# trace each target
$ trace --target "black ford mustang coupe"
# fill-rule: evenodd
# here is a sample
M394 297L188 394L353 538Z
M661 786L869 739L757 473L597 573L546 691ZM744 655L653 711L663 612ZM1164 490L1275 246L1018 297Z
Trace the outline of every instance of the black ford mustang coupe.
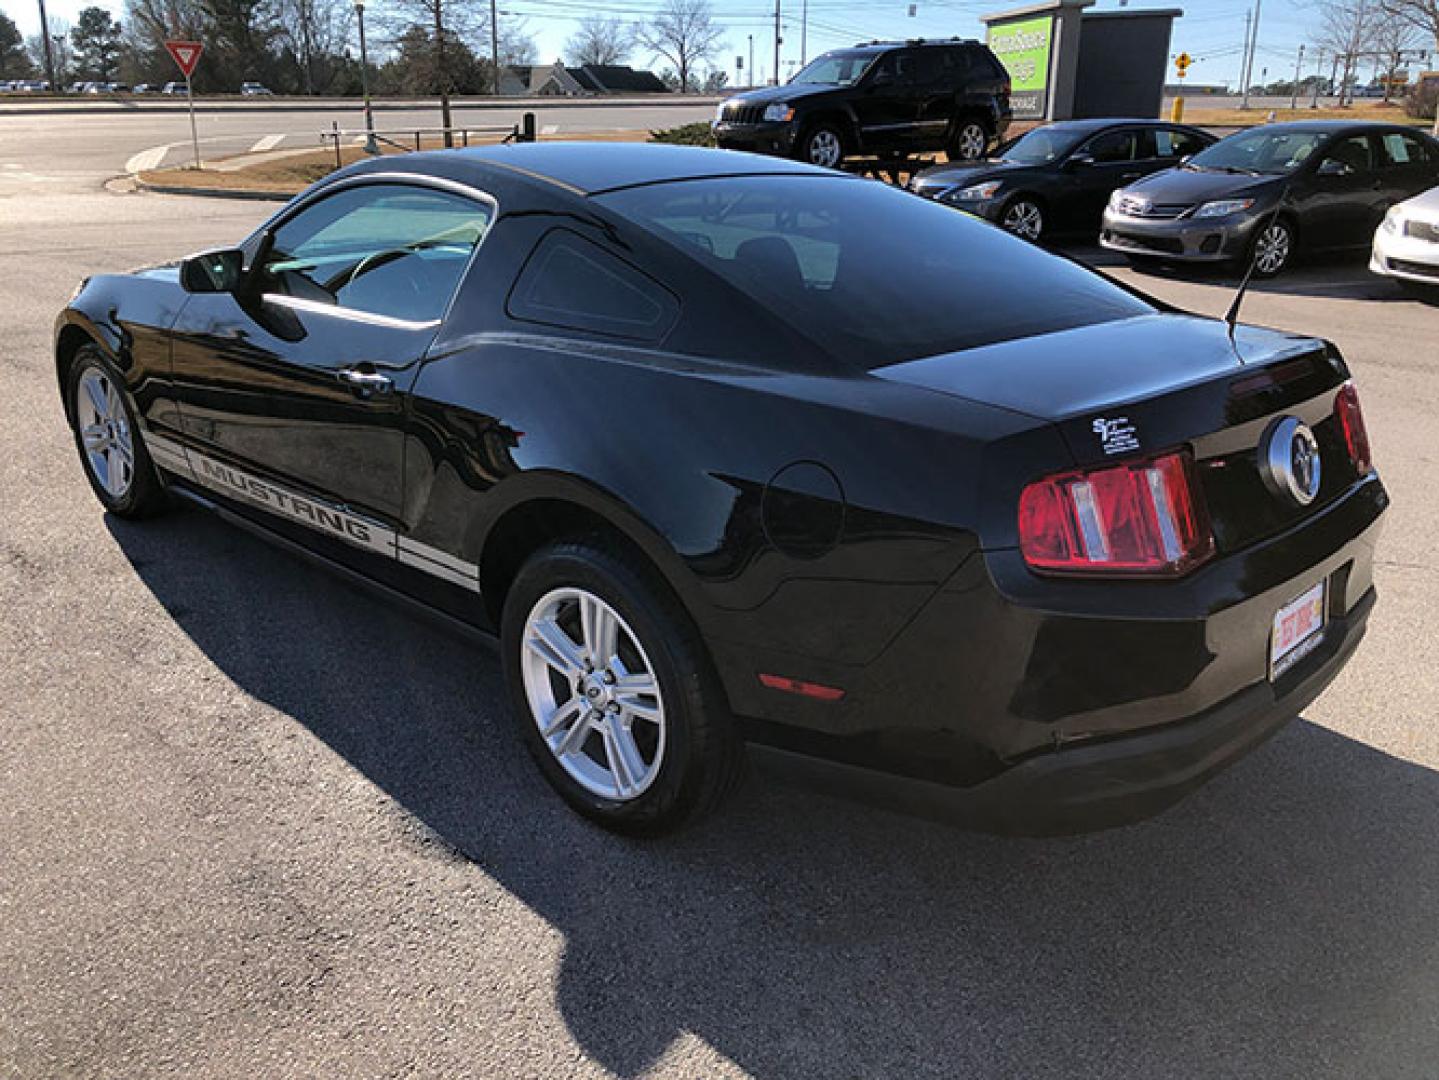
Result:
M499 640L518 728L548 780L578 810L617 830L657 831L699 816L732 784L746 742L828 782L1005 832L1054 834L1124 822L1167 806L1306 707L1354 652L1373 604L1373 549L1386 502L1346 364L1327 342L1181 314L972 218L874 182L785 161L692 148L554 144L406 155L345 168L299 197L240 245L160 268L90 278L58 319L56 369L83 466L103 506L121 517L151 516L180 495Z

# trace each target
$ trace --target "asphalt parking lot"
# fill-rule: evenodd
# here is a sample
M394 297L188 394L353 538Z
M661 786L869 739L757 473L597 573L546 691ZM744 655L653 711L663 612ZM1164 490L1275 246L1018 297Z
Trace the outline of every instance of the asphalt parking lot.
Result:
M240 237L270 209L261 204L106 193L81 181L0 190L0 611L0 1076L312 1075L757 1078L1025 1077L1433 1077L1439 1057L1439 792L1435 420L1439 415L1439 309L1405 297L1355 263L1323 263L1253 290L1244 317L1338 341L1357 375L1380 468L1395 500L1376 571L1381 598L1360 656L1299 722L1180 806L1151 823L1068 841L1003 841L828 800L755 776L712 824L666 842L621 841L583 823L550 794L507 731L496 660L196 511L141 525L105 519L83 481L52 381L50 322L82 275L152 262ZM1218 315L1234 284L1222 275L1139 274L1116 266L1114 273L1176 304Z

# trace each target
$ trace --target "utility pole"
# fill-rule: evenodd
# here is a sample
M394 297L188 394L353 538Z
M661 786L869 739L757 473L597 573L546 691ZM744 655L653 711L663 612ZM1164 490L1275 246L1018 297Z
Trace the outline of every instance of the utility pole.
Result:
M1240 74L1242 99L1240 109L1248 109L1251 58L1250 53L1251 42L1252 11L1246 11L1244 42Z
M1300 44L1298 48L1295 71L1292 87L1290 112L1294 112L1297 108L1297 102L1302 65L1305 49L1304 45Z
M1314 80L1313 96L1310 108L1317 109L1319 104L1320 91L1320 87L1322 80L1322 64L1324 53L1323 46L1317 50L1316 57L1316 64Z
M368 68L367 47L364 20L364 0L356 0L354 6L357 16L361 65L361 79L366 131L365 150L367 154L378 155L379 151L375 136L372 103L368 80Z
M450 99L449 94L449 74L446 63L445 52L445 31L442 12L444 0L428 0L433 7L436 63L436 74L439 84L443 134L443 145L450 149L453 145Z
M807 20L808 0L803 0L802 7L801 38L801 52L800 65L802 69L807 63Z
M755 81L757 77L754 65L754 36L752 33L748 35L748 69L751 85L758 85Z
M51 92L58 92L57 77L50 29L44 0L38 0L41 27L40 32L42 37L47 80Z
M490 12L492 47L493 94L497 96L500 92L500 73L498 27L497 0L490 0Z
M781 0L776 0L775 4L774 21L774 85L778 86L780 82L780 61L782 38L781 9Z

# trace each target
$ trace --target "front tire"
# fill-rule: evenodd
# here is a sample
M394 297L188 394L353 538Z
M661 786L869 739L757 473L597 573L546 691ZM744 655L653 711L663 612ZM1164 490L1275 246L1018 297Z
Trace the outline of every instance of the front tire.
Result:
M822 122L805 129L796 144L796 157L800 160L815 165L827 168L838 168L845 156L845 144L843 133L832 123Z
M1016 236L1037 244L1042 239L1045 227L1043 208L1033 199L1025 196L1017 196L1005 206L1000 218L1000 224L1007 231Z
M965 119L958 123L951 135L946 152L949 161L974 161L983 157L988 148L989 136L987 129L980 121L973 119Z
M1277 276L1291 265L1296 240L1293 228L1286 220L1279 218L1261 226L1251 244L1249 253L1250 263L1254 268L1254 277L1269 279Z
M77 350L65 384L72 430L85 474L97 498L108 512L127 519L143 519L168 509L168 497L139 434L139 428L125 395L123 379L99 347L89 343Z
M551 786L577 811L614 832L658 835L707 816L732 787L738 775L742 750L709 657L690 619L654 572L635 555L595 537L555 543L538 551L522 567L506 597L501 622L503 659L513 712L522 740Z

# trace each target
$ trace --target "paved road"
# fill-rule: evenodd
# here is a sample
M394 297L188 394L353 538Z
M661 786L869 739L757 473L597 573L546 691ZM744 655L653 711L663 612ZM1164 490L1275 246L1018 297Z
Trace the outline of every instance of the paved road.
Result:
M188 114L169 108L106 112L85 111L62 115L41 112L0 116L0 196L35 177L44 179L50 191L56 181L78 191L126 171L186 163L192 155ZM320 133L336 123L343 129L363 129L363 116L357 105L324 111L269 109L199 113L197 120L202 156L229 156L260 147L264 149L321 147ZM539 127L560 135L570 132L665 128L711 117L715 106L709 102L668 105L579 105L531 103L500 110L479 103L455 106L455 126L513 126L525 111L535 111ZM382 110L376 114L376 126L383 131L438 127L441 121L437 106Z
M79 278L238 238L268 210L264 206L29 186L0 199L5 241L0 253L0 814L0 1076L411 1075L510 1077L757 1077L766 1080L956 1077L1432 1077L1439 1054L1439 725L1434 418L1439 412L1439 311L1399 297L1352 265L1309 270L1251 297L1249 319L1326 334L1342 345L1359 376L1380 463L1396 501L1377 574L1383 597L1360 657L1303 720L1184 804L1150 824L1063 842L1000 841L832 802L756 778L712 825L668 842L629 844L584 825L550 796L507 733L495 661L196 511L139 526L104 518L84 485L51 383L50 320ZM1227 304L1228 283L1118 272L1166 298L1214 314Z

